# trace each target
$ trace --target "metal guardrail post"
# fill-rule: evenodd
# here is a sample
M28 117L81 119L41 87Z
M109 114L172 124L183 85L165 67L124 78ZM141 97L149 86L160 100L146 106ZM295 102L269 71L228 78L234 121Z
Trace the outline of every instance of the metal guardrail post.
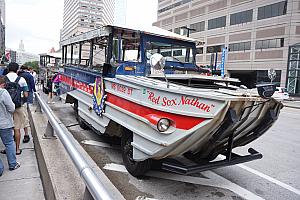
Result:
M113 198L109 192L106 189L100 178L97 176L93 170L88 164L84 158L76 148L74 144L74 140L73 136L69 133L64 131L64 130L61 126L57 121L54 115L49 107L41 98L38 93L35 93L35 96L39 104L44 112L48 117L48 121L55 132L59 138L64 147L74 164L83 180L84 180L86 186L91 196L96 200L113 200ZM87 196L89 194L84 194Z
M87 187L86 186L83 198L83 200L93 200L93 198L89 191Z
M38 98L35 97L34 104L36 105L36 109L35 112L42 113L42 110L40 105L38 101ZM37 93L35 93L35 95L40 95Z
M44 134L43 139L57 139L57 138L54 134L54 130L50 122L48 121L45 133Z

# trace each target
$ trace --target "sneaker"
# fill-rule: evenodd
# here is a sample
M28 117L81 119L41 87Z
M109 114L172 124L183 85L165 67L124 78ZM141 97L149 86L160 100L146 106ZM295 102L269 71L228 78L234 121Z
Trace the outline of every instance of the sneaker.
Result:
M30 140L30 136L28 135L24 135L23 143L28 143Z
M20 163L17 162L15 166L16 167L10 168L8 169L11 171L18 169L20 167Z

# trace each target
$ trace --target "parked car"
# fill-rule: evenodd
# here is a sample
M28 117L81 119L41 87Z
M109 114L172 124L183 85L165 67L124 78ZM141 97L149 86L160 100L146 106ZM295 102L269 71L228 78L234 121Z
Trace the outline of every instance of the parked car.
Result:
M276 87L275 93L274 93L273 97L276 99L280 99L285 100L289 99L289 95L286 88L282 87Z

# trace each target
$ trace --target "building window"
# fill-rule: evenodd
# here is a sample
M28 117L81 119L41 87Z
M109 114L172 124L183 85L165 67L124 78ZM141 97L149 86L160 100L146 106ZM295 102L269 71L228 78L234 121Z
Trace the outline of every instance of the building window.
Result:
M201 21L203 22L193 23L195 24L190 24L190 28L193 29L195 30L191 30L191 34L192 33L200 32L205 30L205 21Z
M276 48L284 47L284 38L278 38L274 39L262 40L256 41L256 47L254 48L258 49L261 49Z
M230 25L242 24L243 23L251 22L253 17L253 10L249 10L245 11L233 14L230 15Z
M229 51L241 51L250 50L251 48L251 42L249 41L247 42L243 42L239 43L229 44Z
M224 17L213 18L215 19L208 20L208 30L214 29L216 28L225 27L226 25L226 16L222 16Z
M203 54L203 47L199 47L197 48L196 49L196 54Z
M281 2L265 6L258 8L258 14L257 19L260 20L264 19L278 16L285 15L287 10L287 1L282 1L284 2Z
M182 27L179 27L174 29L174 33L182 35L187 35L187 29L184 27L186 26Z
M214 46L207 46L207 51L205 52L209 53L222 52L222 48L226 48L225 47L224 45L218 45Z
M159 14L171 9L172 9L185 4L190 2L193 0L182 0L180 1L175 3L163 8L159 10L158 11Z

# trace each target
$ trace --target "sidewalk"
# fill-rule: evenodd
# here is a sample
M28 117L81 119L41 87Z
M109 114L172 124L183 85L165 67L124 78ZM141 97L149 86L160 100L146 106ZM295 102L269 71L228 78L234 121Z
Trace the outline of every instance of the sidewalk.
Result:
M41 200L45 199L44 194L43 188L38 167L37 160L34 148L33 141L31 134L30 135L31 139L29 143L25 144L21 141L20 147L22 150L22 154L17 156L17 160L22 166L18 169L13 171L9 171L7 163L6 155L0 154L1 159L5 167L3 174L0 178L0 199L3 200ZM0 148L1 150L5 148L1 141L0 144ZM21 140L23 140L24 133L22 130L22 135Z

